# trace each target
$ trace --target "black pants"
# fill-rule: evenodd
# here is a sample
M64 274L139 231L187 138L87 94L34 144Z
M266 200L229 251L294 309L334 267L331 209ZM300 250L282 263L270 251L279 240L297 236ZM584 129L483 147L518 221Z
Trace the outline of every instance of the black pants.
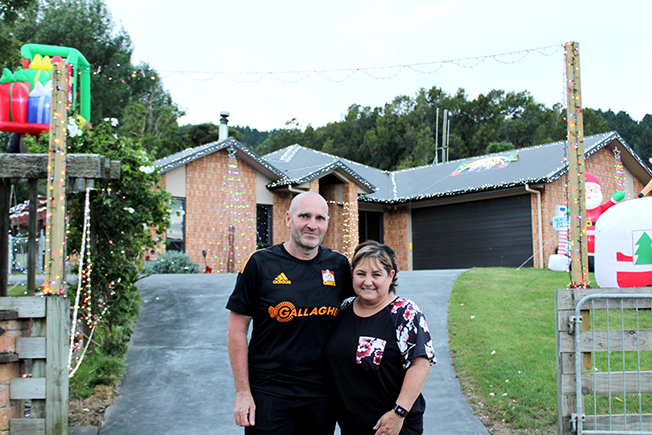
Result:
M333 435L335 428L335 419L328 398L281 398L258 392L252 392L256 407L255 418L255 426L245 428L245 435Z
M369 431L361 432L357 429L344 427L340 426L341 432L342 435L366 435L370 433L375 433L375 431L370 429ZM413 429L409 428L403 427L399 433L399 435L422 435L423 431L417 431Z

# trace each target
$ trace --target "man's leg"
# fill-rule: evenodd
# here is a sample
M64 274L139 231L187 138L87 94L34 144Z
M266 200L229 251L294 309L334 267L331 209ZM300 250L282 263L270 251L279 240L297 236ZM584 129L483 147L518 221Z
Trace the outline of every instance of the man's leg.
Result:
M293 422L292 421L294 402L258 392L252 392L253 397L256 405L255 420L255 425L251 427L245 427L244 435L287 435L292 433Z
M293 435L303 435L307 434L314 435L333 435L335 430L335 414L331 406L331 400L328 398L316 398L312 399L306 399L302 400L295 410Z

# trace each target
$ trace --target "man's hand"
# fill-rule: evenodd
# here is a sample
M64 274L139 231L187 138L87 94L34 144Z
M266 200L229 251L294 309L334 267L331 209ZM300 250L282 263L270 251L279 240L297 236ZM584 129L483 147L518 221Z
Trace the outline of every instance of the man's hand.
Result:
M233 374L236 393L236 397L233 410L235 422L238 426L253 426L255 422L255 405L249 385L248 372L248 351L247 332L252 318L232 311L229 316L227 328L227 344L231 366Z
M238 426L244 426L246 427L255 425L255 404L250 391L241 391L236 394L236 397L233 410L235 422Z
M400 417L392 410L390 410L381 417L376 424L374 428L376 431L375 435L398 435L403 425L404 419Z

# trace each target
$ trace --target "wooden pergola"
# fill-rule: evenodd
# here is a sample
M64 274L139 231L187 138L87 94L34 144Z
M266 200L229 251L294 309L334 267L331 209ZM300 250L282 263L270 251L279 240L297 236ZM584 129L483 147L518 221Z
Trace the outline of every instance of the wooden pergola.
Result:
M29 240L28 244L27 279L27 285L28 291L36 291L36 270L38 250L37 233L38 218L37 214L38 198L38 179L48 179L48 166L49 156L45 154L0 154L0 297L7 295L9 264L8 236L10 229L9 211L10 207L11 185L20 182L29 182L29 217L28 230ZM120 175L120 162L95 154L68 154L66 158L66 174L68 190L83 190L96 181L112 179L118 179Z

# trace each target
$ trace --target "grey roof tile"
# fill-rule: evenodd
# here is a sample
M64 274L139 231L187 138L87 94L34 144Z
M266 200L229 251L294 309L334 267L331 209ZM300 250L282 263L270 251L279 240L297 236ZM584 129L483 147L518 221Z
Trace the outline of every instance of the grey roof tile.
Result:
M361 196L360 200L365 202L394 203L441 197L534 184L546 184L554 181L567 172L567 142L563 141L503 152L391 172L383 170L298 145L293 145L260 157L237 140L230 138L222 142L216 142L185 150L154 162L164 172L233 145L242 159L271 175L272 180L268 187L302 184L337 170L345 172L367 188L371 193ZM652 173L616 131L584 137L585 159L615 140L652 176Z

